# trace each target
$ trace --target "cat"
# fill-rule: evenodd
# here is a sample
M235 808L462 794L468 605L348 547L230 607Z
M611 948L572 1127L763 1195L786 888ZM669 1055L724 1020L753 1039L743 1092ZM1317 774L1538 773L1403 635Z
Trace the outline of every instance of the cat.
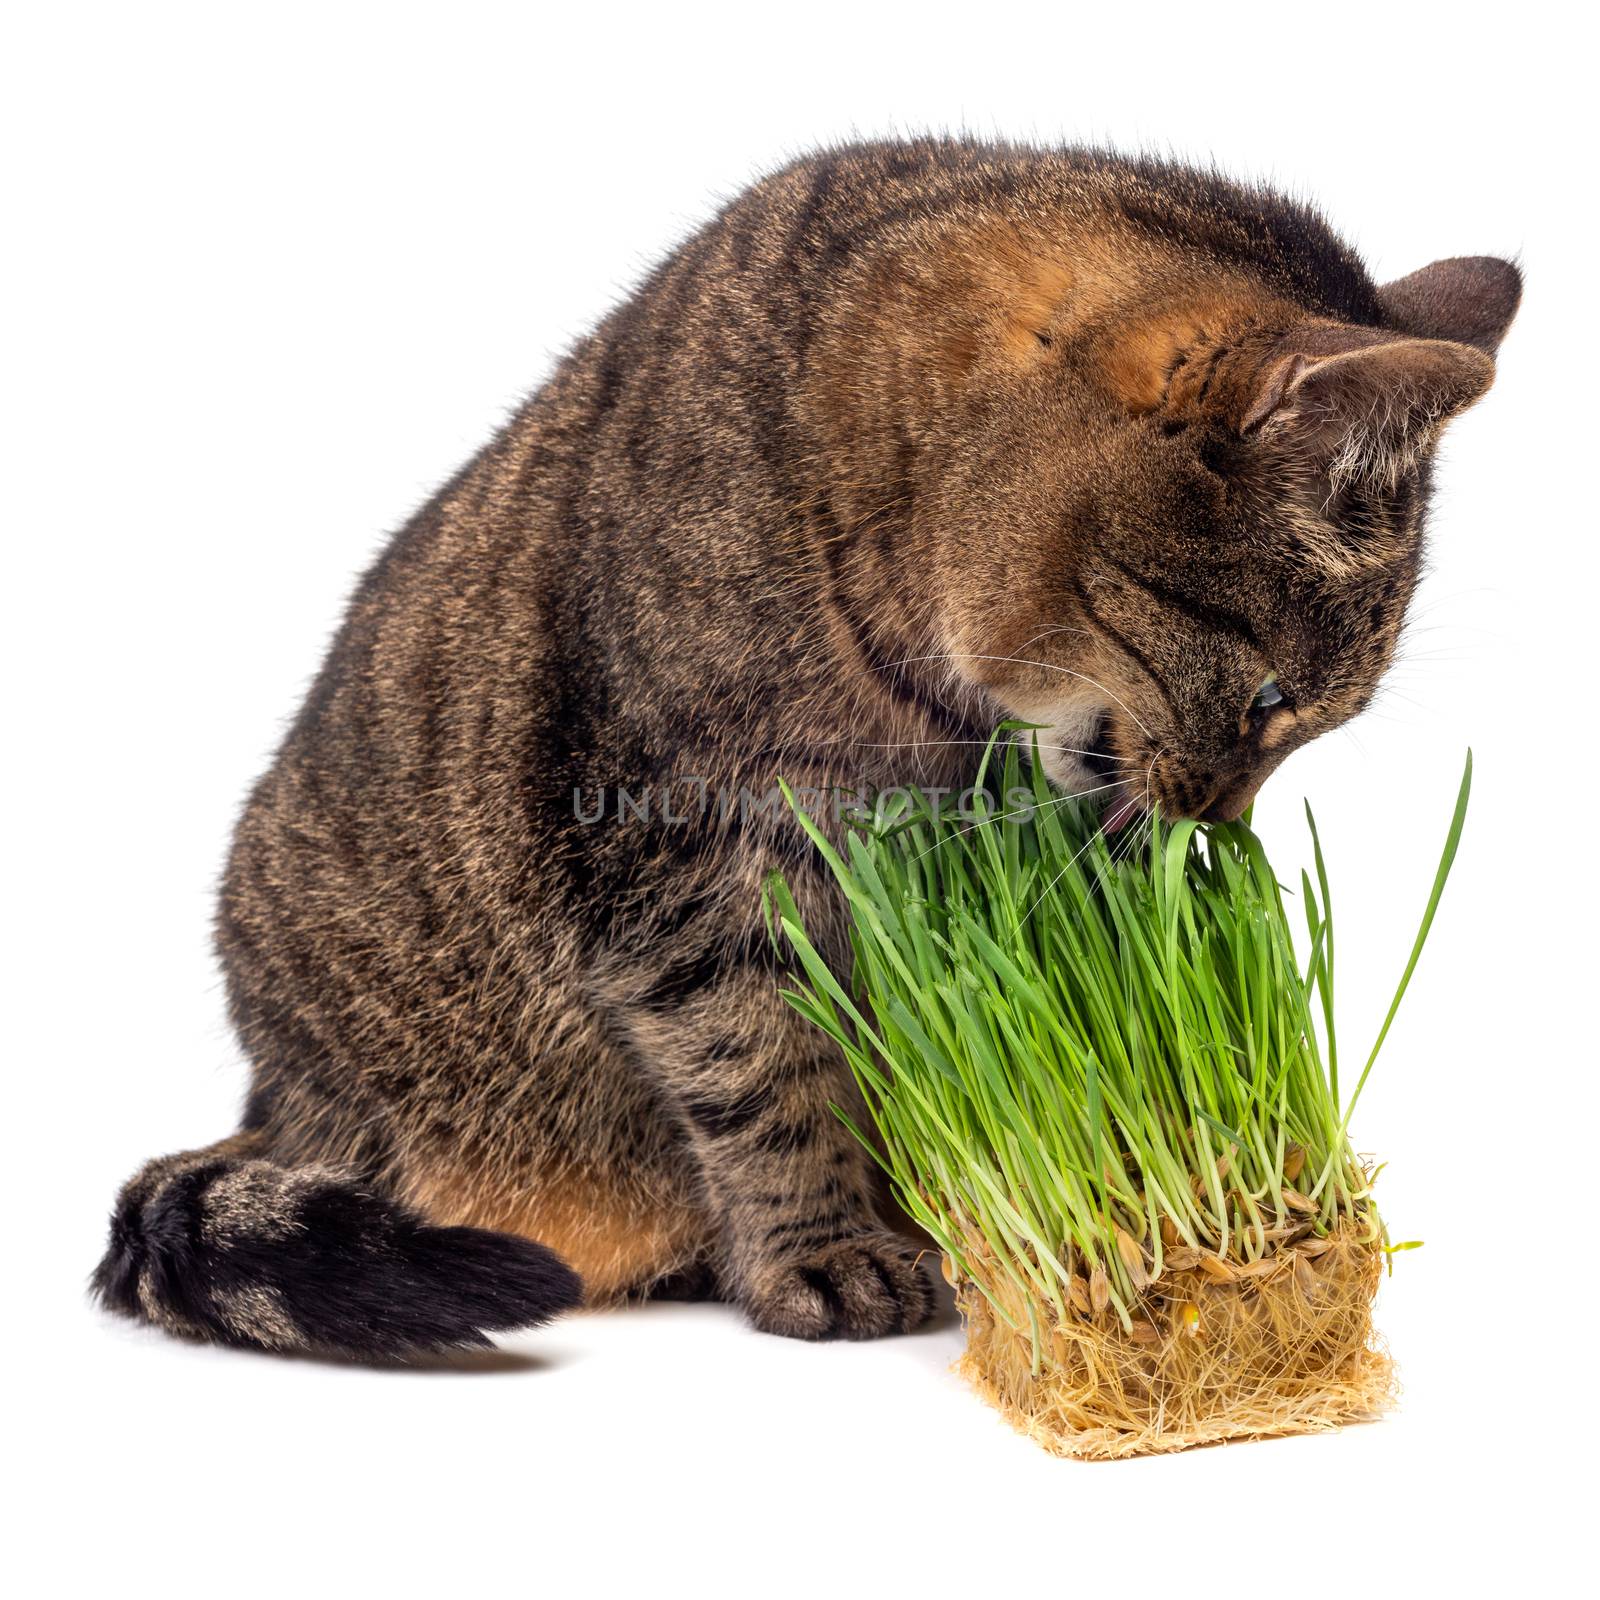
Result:
M819 797L907 783L959 787L999 720L1040 723L1043 765L1062 789L1100 795L1112 829L1146 812L1231 820L1288 753L1363 709L1391 658L1418 572L1435 443L1445 422L1483 395L1521 293L1519 270L1498 258L1449 258L1383 286L1308 206L1184 166L1099 152L929 139L831 149L758 181L682 245L570 353L506 427L398 533L360 584L313 689L237 823L215 926L233 1024L253 1072L240 1130L209 1148L152 1161L121 1192L95 1285L104 1305L176 1332L241 1346L393 1360L472 1344L578 1306L653 1294L731 1299L758 1329L805 1338L880 1336L917 1327L934 1304L917 1242L888 1218L869 1157L829 1107L855 1098L842 1061L781 999L759 902L764 875L781 866L816 937L837 953L843 921L794 820L772 798L779 775Z

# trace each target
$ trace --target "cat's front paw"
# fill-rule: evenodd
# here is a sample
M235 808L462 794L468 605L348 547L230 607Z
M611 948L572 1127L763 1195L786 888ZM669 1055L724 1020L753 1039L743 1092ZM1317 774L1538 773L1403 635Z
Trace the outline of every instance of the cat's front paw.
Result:
M760 1275L743 1298L751 1322L762 1331L805 1339L869 1339L909 1331L926 1321L934 1306L934 1292L919 1260L926 1251L888 1231L869 1231L830 1243L805 1257L774 1263Z

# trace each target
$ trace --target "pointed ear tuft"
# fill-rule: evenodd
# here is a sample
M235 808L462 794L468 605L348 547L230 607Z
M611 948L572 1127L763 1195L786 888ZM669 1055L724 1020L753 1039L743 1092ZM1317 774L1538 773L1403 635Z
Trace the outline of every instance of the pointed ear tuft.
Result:
M1512 263L1491 256L1442 259L1381 287L1378 293L1388 323L1398 331L1423 338L1448 340L1468 345L1493 355L1502 341L1517 311L1522 289L1521 273Z
M1489 356L1469 344L1433 339L1394 337L1367 329L1320 327L1287 336L1279 359L1264 369L1241 430L1282 441L1335 480L1394 479L1434 442L1443 424L1478 399L1492 383L1495 365Z

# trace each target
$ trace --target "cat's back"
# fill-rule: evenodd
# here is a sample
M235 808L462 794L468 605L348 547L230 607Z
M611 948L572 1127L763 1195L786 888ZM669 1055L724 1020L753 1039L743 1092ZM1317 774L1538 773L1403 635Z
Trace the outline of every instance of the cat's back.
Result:
M824 497L853 441L863 405L902 397L871 392L916 383L928 330L946 300L1026 279L1109 317L1153 286L1223 274L1252 278L1313 310L1355 321L1377 320L1370 281L1357 258L1310 208L1270 192L1169 163L1094 152L932 138L846 145L808 155L752 184L685 240L580 342L492 441L397 534L360 584L324 665L246 819L243 833L339 840L349 874L362 870L362 842L375 835L441 838L457 862L473 853L458 837L513 802L514 773L540 763L581 783L630 751L618 744L618 713L676 707L680 727L705 703L755 702L758 677L785 672L766 642L792 632L818 568L815 550L793 536L798 517Z

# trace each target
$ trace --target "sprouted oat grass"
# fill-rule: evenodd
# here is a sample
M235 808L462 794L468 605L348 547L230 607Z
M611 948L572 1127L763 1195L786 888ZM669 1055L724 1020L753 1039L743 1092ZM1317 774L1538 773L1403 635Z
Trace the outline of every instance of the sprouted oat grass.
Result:
M851 1126L884 1167L903 1206L940 1245L968 1327L963 1373L1015 1423L1056 1452L1098 1458L1171 1450L1237 1437L1307 1432L1377 1415L1393 1397L1392 1366L1372 1330L1371 1299L1390 1245L1372 1199L1372 1175L1349 1142L1350 1118L1415 968L1457 849L1471 785L1470 753L1437 875L1410 958L1371 1052L1351 1083L1342 1083L1334 1010L1335 942L1327 869L1308 806L1315 870L1298 884L1307 935L1297 955L1285 893L1249 825L1151 821L1140 848L1104 836L1090 807L1055 796L1010 741L991 744L981 773L1004 795L1032 790L1026 816L991 804L974 823L902 790L846 832L843 854L797 809L849 903L855 971L842 980L813 948L782 878L769 884L768 914L798 961L789 1001L842 1047L864 1097L871 1127Z

